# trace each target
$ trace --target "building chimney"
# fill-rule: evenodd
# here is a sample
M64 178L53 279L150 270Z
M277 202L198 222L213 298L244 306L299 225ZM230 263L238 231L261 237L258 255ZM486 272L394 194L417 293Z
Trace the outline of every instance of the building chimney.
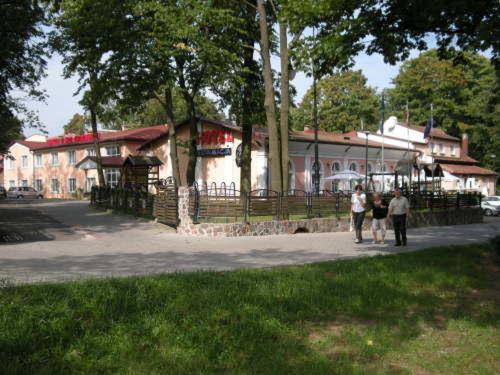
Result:
M463 133L462 136L462 137L461 156L468 156L468 152L469 142L467 133Z

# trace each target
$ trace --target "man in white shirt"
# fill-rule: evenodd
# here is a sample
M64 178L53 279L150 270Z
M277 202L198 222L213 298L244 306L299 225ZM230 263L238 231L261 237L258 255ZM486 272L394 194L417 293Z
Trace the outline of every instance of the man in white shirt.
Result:
M392 217L394 231L395 233L396 242L395 246L407 245L406 226L406 222L408 217L410 213L410 205L407 198L401 195L401 190L397 187L394 192L395 197L391 201L389 205L389 210L388 215L389 219Z
M366 202L366 196L363 192L363 188L362 185L357 185L355 188L355 193L352 194L351 199L351 211L353 219L355 231L356 231L356 236L355 243L362 243L362 227L364 219L365 214Z

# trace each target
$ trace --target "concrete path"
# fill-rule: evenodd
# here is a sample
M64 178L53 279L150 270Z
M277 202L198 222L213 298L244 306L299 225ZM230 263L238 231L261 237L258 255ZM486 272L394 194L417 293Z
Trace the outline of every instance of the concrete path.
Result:
M409 247L393 247L393 231L388 232L388 245L372 245L369 240L360 245L353 244L351 233L300 234L292 235L212 239L179 236L171 229L162 225L124 215L114 215L90 209L87 202L66 202L0 203L0 226L8 222L10 226L23 225L29 230L37 226L42 238L29 237L17 242L15 238L0 243L0 279L18 283L46 281L61 281L80 278L137 275L179 271L212 270L223 270L297 264L379 254L388 254L404 251L413 251L431 246L480 242L500 233L500 218L488 218L484 224L425 228L409 230ZM370 239L370 234L364 233L365 238Z

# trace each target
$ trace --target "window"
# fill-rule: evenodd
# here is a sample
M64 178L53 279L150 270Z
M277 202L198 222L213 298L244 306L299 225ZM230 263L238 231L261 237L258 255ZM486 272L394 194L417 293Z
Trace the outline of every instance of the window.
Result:
M96 185L96 178L94 177L87 177L86 182L86 191L91 193L92 187Z
M95 148L88 148L87 151L87 156L96 156Z
M321 162L319 164L319 176L316 175L316 163L314 162L312 166L312 189L314 190L316 185L316 181L319 181L320 188L321 190L321 184L323 176L323 170Z
M9 157L7 160L8 169L14 169L15 167L15 161L14 159Z
M332 167L332 175L334 175L340 172L340 163L336 162L333 162ZM334 180L333 182L332 180L332 186L331 190L335 192L338 192L339 190L339 182Z
M288 178L288 189L290 190L294 190L295 188L295 168L293 163L290 159L289 163Z
M439 151L441 155L444 155L444 146L441 142L441 144L439 144Z
M28 187L28 180L22 180L21 185L23 187Z
M23 155L21 159L22 163L22 168L27 168L28 166L28 157L27 155Z
M59 180L55 178L52 178L51 181L51 192L54 193L59 193Z
M74 150L70 150L69 152L68 150L68 161L70 165L72 165L76 164L76 152Z
M368 163L367 166L367 172L368 174L371 173L373 169L371 163Z
M357 163L354 162L350 164L349 170L352 171L356 172L358 171L358 167Z
M76 192L76 178L69 178L68 181L68 190L71 194L72 193Z
M35 167L42 167L42 156L41 154L37 154L36 156L35 154Z
M15 186L15 181L13 180L9 180L9 186L10 188L14 188Z
M118 145L115 145L111 146L107 146L106 149L106 155L109 156L120 156L120 148Z
M51 165L55 166L59 164L58 155L58 153L56 152L52 152L51 155Z
M120 177L120 170L118 169L106 169L105 174L106 182L109 186L114 187L116 187L118 184Z
M435 152L435 145L432 141L430 144L430 149L432 154L436 153Z
M43 190L42 180L40 179L36 179L35 182L34 186L37 191L39 192Z
M455 156L456 154L455 147L456 146L452 145L450 147L450 152L451 156Z

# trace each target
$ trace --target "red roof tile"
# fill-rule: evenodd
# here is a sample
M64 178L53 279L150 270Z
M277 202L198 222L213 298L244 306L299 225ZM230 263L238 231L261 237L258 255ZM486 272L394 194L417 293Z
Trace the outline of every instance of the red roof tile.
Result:
M474 164L479 163L478 161L472 158L467 155L463 155L460 157L455 157L435 156L434 158L436 162L447 162L459 164L465 164L463 163L470 164Z
M459 138L449 135L440 128L432 128L430 135L433 138L448 140L460 141L460 138ZM409 125L410 129L412 129L423 133L425 129L425 126L415 125ZM403 125L401 126L405 126L407 125Z
M164 125L157 125L151 127L132 129L122 131L104 132L99 132L99 142L131 141L129 142L146 142L168 132L168 127ZM73 138L66 136L54 137L50 138L45 142L37 142L20 140L16 142L21 144L33 150L39 150L66 147L76 145L93 144L93 138L91 132L79 137L77 136Z
M452 174L457 175L489 175L493 176L498 174L491 170L474 165L447 164L440 164L442 169Z

